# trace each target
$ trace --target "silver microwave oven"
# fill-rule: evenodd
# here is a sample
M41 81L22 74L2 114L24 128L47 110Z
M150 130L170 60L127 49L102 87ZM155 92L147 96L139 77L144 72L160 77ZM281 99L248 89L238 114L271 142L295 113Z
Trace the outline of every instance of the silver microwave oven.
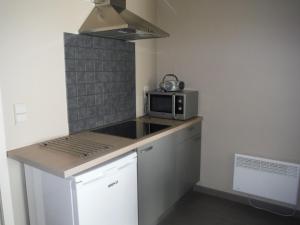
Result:
M185 90L178 92L165 92L158 90L153 91L149 91L147 94L147 114L150 116L180 120L185 120L189 119L198 115L198 91Z

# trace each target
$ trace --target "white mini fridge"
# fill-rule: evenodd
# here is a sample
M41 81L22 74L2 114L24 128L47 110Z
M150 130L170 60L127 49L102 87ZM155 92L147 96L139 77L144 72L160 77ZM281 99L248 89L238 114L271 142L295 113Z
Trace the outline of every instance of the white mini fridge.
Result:
M25 171L29 210L30 222L31 225L138 225L138 211L137 188L137 156L135 152L94 169L68 179L64 179L45 172L25 164Z

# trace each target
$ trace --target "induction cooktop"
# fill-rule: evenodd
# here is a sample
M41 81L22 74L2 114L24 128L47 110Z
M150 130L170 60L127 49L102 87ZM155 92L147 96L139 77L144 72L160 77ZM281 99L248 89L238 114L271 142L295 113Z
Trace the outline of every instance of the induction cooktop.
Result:
M126 122L98 129L92 130L92 132L108 134L132 139L138 139L150 134L160 131L169 127L168 125L156 124L137 121L126 121Z

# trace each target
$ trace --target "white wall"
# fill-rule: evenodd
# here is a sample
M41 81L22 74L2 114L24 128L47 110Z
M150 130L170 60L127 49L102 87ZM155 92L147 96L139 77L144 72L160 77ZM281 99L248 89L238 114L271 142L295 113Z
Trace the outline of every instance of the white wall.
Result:
M296 0L191 0L187 1L177 0L168 0L169 6L163 0L158 0L158 24L172 35L169 39L160 39L157 43L157 70L159 75L170 73L178 74L186 83L187 87L199 90L200 94L199 108L200 114L204 116L203 133L201 179L200 184L207 187L227 192L232 192L233 158L235 152L300 163L300 119L300 29L300 1Z
M144 105L143 96L143 90L144 86L148 86L150 90L152 88L156 87L156 40L140 40L136 42L136 97L137 109L136 107L137 116L141 116L144 115L144 110L143 103ZM156 11L157 7L156 5L156 1L152 0L127 0L127 8L138 15L155 24L156 22Z
M8 149L12 149L60 136L68 134L64 59L63 32L77 33L78 29L94 5L85 0L31 0L25 1L11 0L1 2L0 13L0 25L1 29L0 44L0 60L1 64L0 81L0 86L3 90L3 99ZM142 41L137 44L136 53L137 115L142 115L143 110L142 99L143 85L153 86L156 84L155 67L155 41ZM11 160L9 162L16 225L23 225L28 223L27 219L24 187L24 179L21 165L15 161ZM151 0L127 0L128 8L133 11L151 21L155 21L156 2ZM28 110L28 121L15 126L13 112L13 103L26 103Z
M14 223L13 209L12 207L11 192L9 178L8 168L6 154L5 136L3 115L2 104L1 88L0 90L0 225L3 221L6 224L13 225Z

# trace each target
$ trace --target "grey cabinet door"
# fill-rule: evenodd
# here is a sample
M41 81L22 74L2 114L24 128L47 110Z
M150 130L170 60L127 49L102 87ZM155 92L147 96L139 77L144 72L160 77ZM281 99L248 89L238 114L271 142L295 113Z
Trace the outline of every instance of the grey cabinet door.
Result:
M176 200L175 175L175 153L173 135L170 135L157 141L142 147L138 149L138 179L139 201L139 225L155 225L162 214L174 204Z
M201 142L201 133L197 133L194 137L190 137L181 142L177 144L176 149L176 196L177 200L183 196L187 192L200 180L200 164Z
M190 157L190 168L189 166L190 172L190 176L189 177L190 181L192 184L193 185L200 181L200 176L201 150L201 133L191 138L190 142L189 142L191 146L190 145L191 150Z

